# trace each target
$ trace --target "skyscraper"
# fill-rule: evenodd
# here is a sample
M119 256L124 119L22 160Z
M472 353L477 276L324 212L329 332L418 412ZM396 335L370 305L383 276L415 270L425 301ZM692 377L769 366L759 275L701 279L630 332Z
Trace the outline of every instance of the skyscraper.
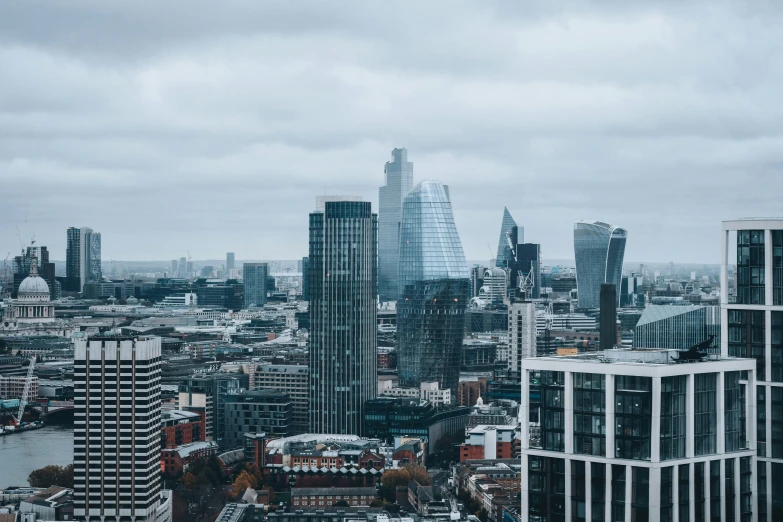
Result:
M496 266L506 268L512 259L512 248L509 241L511 237L512 229L516 226L517 232L516 243L524 243L524 227L518 227L506 206L504 210L498 245L496 261Z
M364 402L376 396L377 338L377 215L372 213L370 203L351 196L326 196L317 198L317 210L309 215L309 266L308 275L310 327L309 338L309 375L310 431L318 433L361 434L363 430Z
M781 487L783 483L783 291L783 219L760 218L722 222L723 239L721 265L721 356L752 357L756 362L756 393L758 466L755 474L758 496L759 514L765 514L768 521L783 520L783 498ZM736 293L732 296L728 277L729 251L736 252Z
M535 307L535 303L528 301L518 301L511 304L508 315L509 345L509 353L507 363L507 369L511 371L521 371L521 365L522 359L530 357L536 357L537 353L537 348L536 344L537 336L537 325Z
M379 188L378 236L379 244L379 276L378 289L380 302L396 300L398 291L399 239L402 208L402 200L413 186L413 163L407 161L407 152L405 148L392 150L392 161L385 163L385 185Z
M303 257L301 261L302 267L302 298L305 302L309 300L309 279L308 275L309 269L309 257Z
M226 257L226 271L231 270L235 268L235 253L233 252L227 252Z
M87 227L78 228L70 227L67 231L66 260L66 278L69 291L81 292L85 284L102 281L101 266L101 234Z
M255 263L245 262L243 266L244 302L244 308L246 309L252 306L262 307L267 303L267 293L266 284L269 271L267 263Z
M617 314L617 294L615 285L610 283L602 283L600 287L600 315L599 330L600 348L603 350L614 348L618 341Z
M159 522L171 519L171 501L168 492L161 492L160 462L161 458L160 432L161 420L160 380L161 338L93 337L75 340L74 365L74 516L77 520L100 521L108 519Z
M441 387L451 389L452 396L456 398L465 322L465 313L469 297L470 276L452 213L451 203L443 185L436 181L423 181L404 198L400 238L399 293L397 305L398 360L400 383L406 386L419 386L421 382L437 381Z
M533 283L528 299L536 299L540 298L541 280L540 268L541 264L540 245L532 243L517 244L516 260L515 267L518 270L517 277L520 275L524 278L531 276Z
M171 260L171 271L169 275L169 277L176 277L178 269L178 263L176 259L175 260Z
M185 257L181 257L179 258L178 269L178 276L181 277L186 277L187 273L187 261Z
M581 221L574 224L574 248L579 308L600 308L600 284L605 283L613 283L617 289L621 287L621 281L624 253L627 237L627 230L599 221L591 223Z

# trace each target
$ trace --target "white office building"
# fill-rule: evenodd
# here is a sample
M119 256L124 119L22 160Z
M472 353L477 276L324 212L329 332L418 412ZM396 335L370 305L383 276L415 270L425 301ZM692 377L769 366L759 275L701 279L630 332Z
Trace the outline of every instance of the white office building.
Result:
M140 522L171 522L171 498L167 491L162 491L160 466L161 452L160 438L161 420L160 379L161 338L139 338L109 336L75 340L74 365L74 516L76 520L92 521L121 520Z
M507 360L507 368L512 371L520 371L522 359L536 356L537 323L535 305L533 302L515 302L509 307L508 320L509 341L506 362Z
M759 521L756 491L756 389L754 360L713 356L686 362L675 362L684 352L662 349L640 350L612 349L600 353L567 357L544 357L525 359L522 364L522 419L539 419L522 424L522 509L530 522L573 521L633 521L666 522L703 521ZM531 395L542 399L531 404Z

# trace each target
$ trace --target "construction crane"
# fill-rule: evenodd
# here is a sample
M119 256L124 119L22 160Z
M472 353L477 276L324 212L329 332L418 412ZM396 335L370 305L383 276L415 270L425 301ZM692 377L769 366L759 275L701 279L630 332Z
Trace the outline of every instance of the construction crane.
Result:
M4 295L8 290L8 281L7 266L7 262L11 252L9 251L4 260L3 265L3 285L0 291L0 295Z
M24 414L24 410L28 402L34 369L37 356L33 355L30 360L29 366L22 395L20 399L20 404L17 417L14 417L17 426L21 425Z

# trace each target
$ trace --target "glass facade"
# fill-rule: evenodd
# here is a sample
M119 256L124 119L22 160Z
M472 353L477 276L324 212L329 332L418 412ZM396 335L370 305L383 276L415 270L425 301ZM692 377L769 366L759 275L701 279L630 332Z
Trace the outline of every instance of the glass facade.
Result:
M649 460L651 447L652 389L652 378L621 375L616 377L615 402L615 458L639 460Z
M565 460L557 458L530 456L528 460L529 498L529 522L565 522L565 506L566 502L565 493Z
M371 213L370 202L335 200L324 202L324 210L310 213L310 231L308 285L310 295L309 376L310 430L316 433L363 434L364 402L375 397L377 392L377 300L377 216Z
M725 451L737 451L746 446L742 430L743 419L742 412L744 404L744 397L742 393L740 381L741 376L739 372L726 372L724 375L724 433Z
M398 281L400 237L400 229L403 199L413 187L413 163L407 160L407 152L405 148L392 150L392 161L385 163L385 185L379 188L378 237L378 289L379 297L382 302L396 300L398 295Z
M717 374L694 374L694 455L698 456L703 455L715 454L717 450Z
M246 309L252 306L262 307L267 303L267 279L269 271L267 263L243 263L243 270L244 308Z
M769 387L771 402L771 417L770 421L771 427L771 440L769 446L770 452L770 456L775 459L783 459L783 388L777 386Z
M696 462L694 465L694 486L695 508L695 518L694 522L706 522L706 509L705 505L706 499L705 480L706 476L705 474L710 470L705 467L709 463L701 462Z
M783 382L783 311L771 311L771 347L770 351L771 367L771 374L768 380L772 382Z
M728 354L733 357L754 358L757 362L757 371L756 376L758 380L766 380L765 343L765 312L761 310L746 310L728 309Z
M541 403L540 417L541 437L541 447L546 450L565 452L565 405L564 376L563 372L542 371L540 377Z
M517 243L524 243L524 227L518 227L515 221L506 207L504 207L504 211L499 238L496 260L496 267L506 268L513 259L509 238L511 237L512 228L517 227Z
M606 484L606 464L594 462L590 464L591 487L591 518L592 522L605 522Z
M404 199L400 237L399 293L397 304L397 348L400 385L417 386L424 381L437 381L442 388L449 388L456 398L465 327L465 314L469 297L469 273L453 217L451 206L445 187L440 182L426 181L417 185Z
M687 376L681 375L679 376L665 377L661 379L660 446L660 456L661 460L685 458L686 438L686 425L687 417L686 408Z
M773 278L773 305L779 306L783 304L783 230L771 230L772 237L773 259L773 266L772 270Z
M634 337L633 348L659 348L685 350L707 339L712 334L715 338L712 343L715 353L719 353L720 343L720 308L716 306L682 305L649 305L644 311L639 321L633 329Z
M588 223L582 222L577 222L574 227L574 250L577 280L578 300L580 308L600 308L600 283L613 283L617 289L621 289L621 281L624 253L627 236L626 230L601 222ZM618 307L621 292L617 292L618 296Z
M765 304L765 234L763 230L742 230L737 232L737 285L736 304Z
M606 396L605 389L606 378L604 374L574 373L573 409L574 413L574 453L601 456L606 456Z

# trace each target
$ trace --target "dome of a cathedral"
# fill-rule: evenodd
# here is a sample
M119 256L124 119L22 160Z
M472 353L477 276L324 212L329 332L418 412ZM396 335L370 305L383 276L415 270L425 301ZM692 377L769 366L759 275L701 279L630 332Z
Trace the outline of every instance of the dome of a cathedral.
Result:
M39 276L35 275L35 276L32 275L25 278L20 284L18 291L18 296L27 295L49 294L50 290L46 281Z

